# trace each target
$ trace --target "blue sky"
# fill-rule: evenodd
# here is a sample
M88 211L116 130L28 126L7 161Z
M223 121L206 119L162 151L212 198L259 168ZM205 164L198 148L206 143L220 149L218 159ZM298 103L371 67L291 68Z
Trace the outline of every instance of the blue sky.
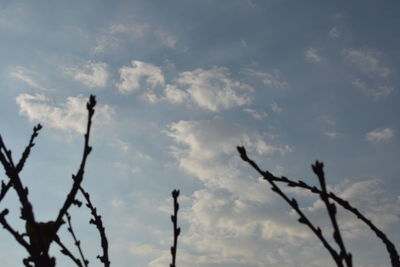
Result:
M84 184L103 217L110 243L111 262L116 266L168 266L170 261L169 248L172 243L172 225L169 218L172 211L171 190L181 189L179 221L182 231L178 247L178 266L334 266L330 257L310 231L297 223L297 217L238 156L235 147L242 144L259 164L275 174L318 184L309 165L317 159L324 162L330 189L351 202L390 236L395 244L400 244L399 143L399 101L400 19L398 12L400 5L397 1L279 1L275 0L175 1L138 0L132 1L17 1L0 2L0 66L1 106L0 121L2 137L17 157L27 143L32 127L39 122L44 126L22 175L28 187L38 221L54 219L71 183L71 174L77 170L81 155L85 119L85 102L90 94L96 94L98 102L91 144L94 148L87 165ZM389 266L389 259L381 242L347 212L339 212L344 237L354 257L354 266ZM93 266L98 266L95 256L101 252L96 228L88 224L89 212L83 208L71 210L76 230ZM287 190L300 204L315 223L321 226L327 237L332 235L321 201L300 191ZM0 254L4 260L3 266L15 266L25 254L8 233L0 234ZM0 206L12 208L8 219L21 229L16 194L10 193ZM60 266L70 266L70 262L52 247ZM73 247L70 237L64 232L66 241Z

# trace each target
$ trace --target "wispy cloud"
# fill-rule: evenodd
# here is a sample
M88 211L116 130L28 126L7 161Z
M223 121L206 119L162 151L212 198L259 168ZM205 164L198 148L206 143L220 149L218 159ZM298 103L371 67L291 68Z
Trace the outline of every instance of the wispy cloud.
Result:
M376 129L371 131L366 134L366 139L371 142L377 142L388 141L393 138L394 134L394 130L390 128L386 128L382 129Z
M242 110L248 113L254 118L260 120L269 116L268 115L266 112L262 111L260 112L256 110L248 108Z
M27 84L27 85L33 89L43 90L45 91L49 91L51 90L42 85L40 81L39 80L41 79L37 73L29 70L24 67L20 66L15 66L17 67L12 68L9 74L12 77L22 81Z
M337 28L338 27L332 27L328 34L331 39L335 39L340 37L340 34Z
M304 55L306 60L312 63L321 63L326 62L326 58L320 55L317 49L310 47L305 53Z
M102 88L106 86L109 78L109 75L107 69L107 64L102 62L92 62L90 61L82 66L76 67L69 67L64 69L65 73L73 77L73 79L81 83L90 88Z
M355 79L352 83L355 87L362 89L362 92L367 96L376 101L385 98L391 94L394 90L394 88L390 86L380 85L376 85L376 87L372 87L368 85L363 80L359 79Z
M383 65L380 60L382 54L379 52L370 50L352 49L345 49L341 52L348 61L356 66L361 70L381 77L386 77L390 75L393 71L392 69Z
M269 87L282 88L284 88L288 86L288 82L282 80L281 76L281 72L278 70L274 70L271 72L264 72L258 71L252 68L247 68L243 71L247 74L258 78L263 82L263 84Z

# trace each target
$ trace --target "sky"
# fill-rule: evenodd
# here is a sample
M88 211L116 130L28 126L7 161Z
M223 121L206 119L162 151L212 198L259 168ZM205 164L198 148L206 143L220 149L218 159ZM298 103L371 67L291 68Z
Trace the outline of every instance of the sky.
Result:
M77 171L81 159L87 114L85 104L90 94L96 95L97 104L91 139L93 150L88 159L83 185L102 217L109 238L111 266L169 266L173 232L170 216L173 212L172 189L180 189L178 223L182 230L178 243L177 266L221 267L258 266L334 266L332 259L309 229L297 222L298 216L253 169L240 159L235 146L245 146L249 155L265 170L313 185L319 184L310 167L316 159L324 162L329 190L349 201L386 233L395 244L400 244L400 167L399 113L400 29L399 2L392 0L319 1L261 0L212 0L50 1L1 0L0 5L0 132L16 161L28 142L33 126L40 122L43 127L21 176L26 186L38 221L54 220L72 184L71 175ZM350 213L339 210L338 217L347 248L352 252L355 266L390 266L390 261L384 246L369 229ZM71 214L75 231L92 266L101 266L96 257L101 251L99 236L94 226L89 224L90 212L84 207L72 207ZM332 243L332 229L322 202L314 195L282 186L282 190L297 200L306 214ZM0 254L3 267L18 266L26 254L7 231L0 230ZM8 221L23 233L24 227L19 217L19 203L15 193L10 191L0 205L0 209L9 208ZM66 267L72 264L53 243L50 251L57 259L57 266ZM71 251L78 255L71 237L63 226L60 234ZM3 171L1 179L8 180Z

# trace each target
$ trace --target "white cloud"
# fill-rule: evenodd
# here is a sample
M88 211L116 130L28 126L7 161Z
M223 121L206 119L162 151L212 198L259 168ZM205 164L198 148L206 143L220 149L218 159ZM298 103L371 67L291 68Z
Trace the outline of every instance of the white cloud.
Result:
M342 53L347 60L358 67L361 70L382 77L387 77L394 71L389 68L383 65L380 61L381 53L369 50L344 49Z
M242 106L251 103L251 100L249 94L253 91L252 87L244 83L231 79L228 70L222 67L214 67L209 70L197 69L193 71L182 72L176 80L177 87L186 87L186 91L190 96L191 100L199 106L204 109L216 112L220 110L232 108L236 106Z
M319 55L318 51L314 48L309 48L305 53L305 59L310 62L313 63L322 63L326 61L327 60L323 57Z
M168 84L165 89L165 97L169 102L176 103L182 103L188 100L189 96L189 95L186 91L178 89L176 86Z
M88 61L85 65L78 67L73 67L65 68L65 73L73 77L75 80L80 82L86 86L90 88L102 88L106 86L109 76L107 69L107 64L100 62L94 62Z
M351 83L356 87L362 89L362 92L369 97L374 100L377 101L386 97L391 94L394 90L394 88L389 86L379 85L381 86L372 87L368 86L365 82L360 79L356 79Z
M377 142L388 141L393 138L394 134L394 132L392 129L388 128L383 128L385 129L376 129L367 133L366 135L366 139L371 142Z
M284 88L288 86L287 82L281 79L281 74L279 70L275 70L271 73L258 71L252 68L246 68L245 71L247 74L258 78L262 81L264 85L271 87L280 88Z
M116 84L117 87L120 92L125 94L137 90L142 86L148 89L153 89L157 86L164 86L164 77L161 69L153 64L135 60L131 61L132 67L128 66L124 66L119 70L121 82Z
M45 126L57 129L71 133L76 133L83 134L86 130L87 113L86 106L87 99L82 96L74 97L67 97L66 102L58 106L51 105L49 98L42 94L37 94L33 95L29 94L21 94L16 97L16 101L20 108L20 114L27 117L31 121L42 123ZM104 123L111 121L114 111L109 105L98 105L96 109L94 121L95 124Z
M50 90L44 87L44 86L40 84L38 74L25 68L21 66L15 66L9 73L10 76L14 78L18 79L24 82L33 89L35 89L48 91Z
M254 118L260 120L264 118L268 117L268 115L265 111L259 112L253 109L252 109L247 108L242 110L248 113Z
M221 188L238 194L245 198L249 198L253 200L261 199L265 199L265 193L259 190L258 181L254 181L242 179L242 176L237 168L237 164L242 164L237 154L236 145L244 145L251 151L256 151L259 155L280 154L284 154L292 150L287 146L277 146L267 143L261 135L256 131L231 123L220 118L215 118L211 120L197 121L180 121L171 125L166 133L170 136L177 145L173 147L172 153L177 158L180 168L192 174L211 188ZM242 193L243 189L247 187L248 191ZM249 196L246 192L252 192Z

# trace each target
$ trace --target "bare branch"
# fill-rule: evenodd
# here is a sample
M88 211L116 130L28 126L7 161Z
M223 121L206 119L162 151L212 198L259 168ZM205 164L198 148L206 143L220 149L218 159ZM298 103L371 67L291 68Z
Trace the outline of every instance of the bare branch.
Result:
M331 255L338 267L343 267L342 261L341 261L337 252L330 245L326 240L322 234L321 228L314 226L311 222L304 214L299 207L295 199L289 199L283 191L278 187L274 181L274 177L270 172L266 171L262 171L255 162L248 157L246 151L244 147L236 147L243 161L247 162L263 176L265 180L267 180L272 186L271 190L279 195L298 213L300 217L298 221L303 224L307 225L312 231L320 240L324 246L328 251Z
M84 148L82 160L79 169L76 174L72 176L74 182L72 187L64 203L62 208L60 210L56 220L56 229L59 229L63 222L63 218L66 213L75 200L76 195L78 191L84 175L84 170L87 158L93 148L89 146L89 139L92 121L93 116L95 111L94 108L96 104L95 96L91 95L89 100L87 103L88 117L86 133L84 137L85 141L84 144Z
M61 253L62 253L67 256L73 261L74 261L77 266L79 267L83 267L79 259L75 257L61 241L57 235L54 241L61 247Z
M323 169L323 163L317 161L312 167L314 172L317 176L320 183L322 193L320 195L321 200L324 202L334 230L333 235L334 240L338 245L340 249L340 253L339 255L340 261L344 261L348 267L352 267L352 255L346 251L346 250L337 221L336 216L336 207L334 203L329 203L329 197L327 196L327 192L324 172Z
M176 267L176 259L177 245L178 237L180 234L181 229L178 227L177 226L177 218L179 207L178 199L180 192L179 190L174 190L172 191L172 195L174 202L174 213L175 214L171 215L171 220L173 224L174 234L174 238L173 245L171 248L172 264L171 262L170 267Z
M71 221L71 217L68 212L66 214L68 226L67 230L69 231L74 240L74 243L78 249L80 256L85 267L87 267L89 263L89 262L85 257L82 250L80 245L80 241L78 240L77 239L73 229Z
M103 263L105 267L109 267L110 265L109 257L108 252L108 241L106 236L105 231L101 217L97 214L97 210L93 205L90 199L90 195L80 186L79 188L81 192L86 200L86 205L90 210L93 217L90 221L90 224L94 224L98 230L100 235L101 240L101 244L103 252L102 256L98 255L97 258Z

